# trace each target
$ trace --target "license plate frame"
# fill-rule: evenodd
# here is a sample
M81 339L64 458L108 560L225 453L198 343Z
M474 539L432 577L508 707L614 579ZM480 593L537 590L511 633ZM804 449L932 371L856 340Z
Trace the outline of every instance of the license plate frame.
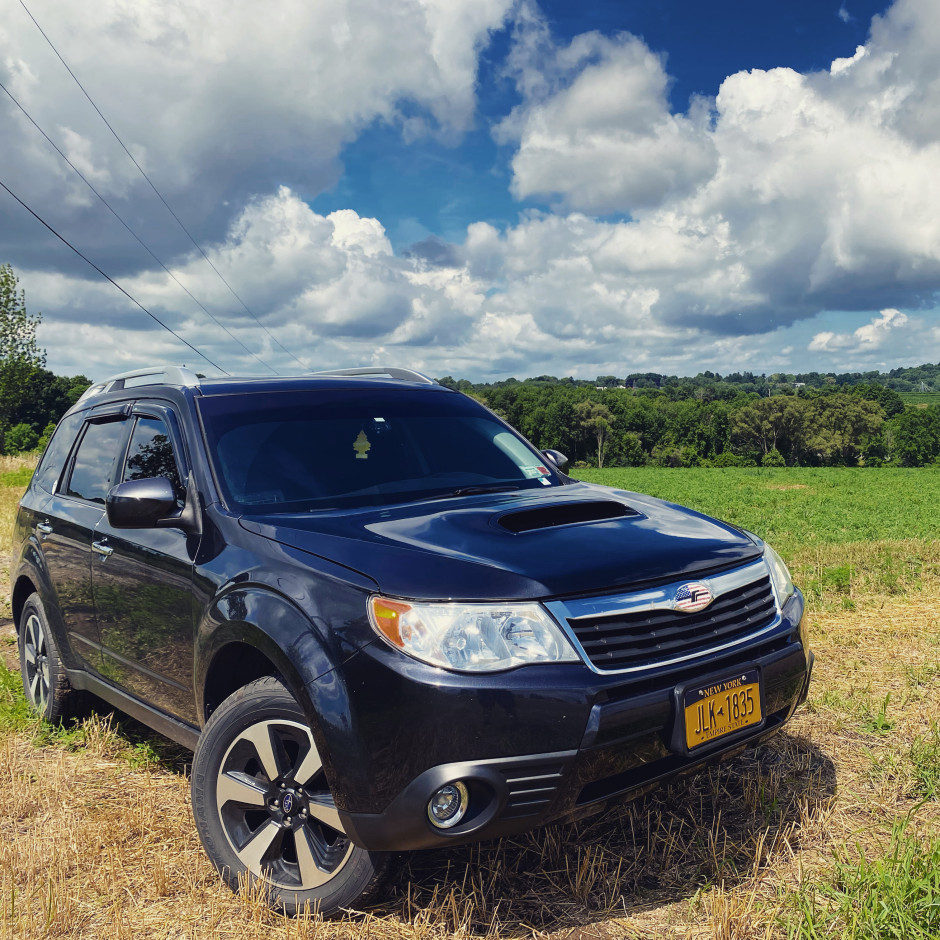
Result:
M742 733L754 733L766 724L763 681L760 668L752 664L733 672L726 671L677 687L675 691L675 723L672 748L682 754L690 755L710 750L713 746L736 738Z

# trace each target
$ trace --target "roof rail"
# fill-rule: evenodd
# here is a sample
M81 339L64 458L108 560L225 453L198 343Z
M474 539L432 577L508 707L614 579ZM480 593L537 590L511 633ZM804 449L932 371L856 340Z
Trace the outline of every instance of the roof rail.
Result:
M414 370L395 367L358 367L360 368L337 369L308 373L315 376L368 376L383 377L408 381L419 382L425 384L439 384L435 380L424 374Z
M185 367L167 366L162 365L137 369L112 376L102 382L93 384L82 394L77 403L96 395L111 391L156 384L164 384L187 387L199 387L200 378L193 372Z

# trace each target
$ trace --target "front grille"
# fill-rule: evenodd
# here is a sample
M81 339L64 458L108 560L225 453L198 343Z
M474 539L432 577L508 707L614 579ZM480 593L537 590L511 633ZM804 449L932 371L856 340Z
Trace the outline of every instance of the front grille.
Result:
M595 602L593 615L566 618L570 627L589 660L597 670L610 671L641 669L674 662L733 644L771 625L778 614L769 577L766 573L745 584L736 584L722 593L704 610L694 613L686 613L672 609L664 603L660 606L645 605L606 613ZM756 574L767 569L762 566Z

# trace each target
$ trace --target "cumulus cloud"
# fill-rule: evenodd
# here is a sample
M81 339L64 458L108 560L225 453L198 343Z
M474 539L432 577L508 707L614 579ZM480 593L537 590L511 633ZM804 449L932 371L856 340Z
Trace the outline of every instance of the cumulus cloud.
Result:
M483 300L483 289L466 271L428 268L418 260L395 257L381 223L346 209L320 216L286 186L272 195L251 201L231 225L225 239L207 251L211 266L196 252L172 269L176 281L148 272L120 279L121 286L173 329L227 371L264 371L264 362L282 371L297 371L298 361L287 361L285 347L309 369L373 361L380 346L458 347L469 339L469 330ZM158 333L159 342L149 343L156 325L106 282L89 282L69 275L28 271L21 274L32 307L58 310L54 323L44 322L38 336L53 360L73 360L77 338L83 359L65 371L100 375L114 372L126 356L115 356L116 343L138 360L170 354L170 362L193 356L168 333ZM253 276L241 295L249 309L242 308L213 271L212 266L230 281L248 269ZM183 283L235 336L228 336L181 290Z
M219 237L248 198L286 183L309 198L337 180L341 149L374 120L400 126L409 136L460 134L474 121L476 58L490 31L501 26L511 0L337 0L328 4L285 0L263 6L210 0L175 5L158 0L106 0L93 4L64 4L35 0L30 9L149 175L200 237ZM0 27L0 80L95 186L164 253L191 249L187 242L20 6L11 5ZM69 234L81 232L86 247L111 253L130 243L126 234L40 136L10 100L0 100L4 179L28 202ZM32 256L25 247L35 222L17 229L16 213L0 234L0 256L39 260L48 245L40 242ZM133 246L123 259L125 268L148 262Z
M940 285L940 175L940 8L926 0L900 0L883 16L874 19L870 41L852 57L836 60L830 71L804 75L787 68L736 73L723 82L707 116L704 104L695 101L686 114L669 113L664 65L638 38L624 35L611 39L588 33L547 55L545 33L530 25L523 36L516 74L523 101L497 132L518 139L513 185L519 196L546 193L568 208L596 215L619 211L632 216L609 233L601 254L591 259L660 291L654 312L667 323L740 334L773 329L829 309L869 310L887 305L916 306L932 302ZM540 80L537 62L547 62ZM570 241L565 252L580 250Z
M509 64L521 101L494 132L513 151L513 191L533 204L508 228L475 221L460 244L429 238L398 256L379 221L345 209L325 215L314 212L303 198L326 177L344 142L373 119L397 121L408 134L459 132L472 118L474 64L487 30L503 20L506 3L404 2L407 29L387 22L386 7L361 2L296 8L297 36L275 55L271 29L260 27L254 52L223 21L216 36L201 5L202 46L186 10L159 22L148 3L129 7L104 4L108 41L133 40L154 96L182 79L194 85L178 106L153 109L155 129L140 132L142 161L163 168L198 217L202 200L229 194L229 205L205 215L209 256L269 331L311 369L360 363L405 364L438 375L689 373L745 368L792 371L792 366L847 370L909 360L912 349L930 359L940 334L915 313L934 304L940 277L940 8L926 0L900 0L873 24L869 42L825 71L804 75L787 68L737 73L724 80L714 99L677 114L669 111L667 65L636 36L589 33L556 45L534 5L515 6L515 38ZM20 269L33 308L57 311L39 336L64 371L103 375L160 355L179 362L181 348L128 305L111 289L64 273L46 274L39 263ZM130 291L230 371L261 368L248 351L225 335L162 273L129 261L121 281ZM285 371L298 368L232 297L199 255L177 255L172 270L257 356ZM138 207L139 183L82 120L74 102L49 105L71 153L111 195ZM76 226L95 218L86 193L22 132L10 162L29 160ZM22 56L0 35L0 67L22 93L40 100L41 56ZM814 318L826 310L843 312L837 327ZM279 55L292 68L260 74ZM373 37L372 26L392 38L387 48ZM206 124L205 140L192 128Z
M605 262L605 252L620 232L618 227L581 216L532 215L523 225L503 234L483 222L472 226L464 246L452 246L453 262L428 264L423 256L396 257L380 223L347 210L320 215L284 186L271 196L253 200L233 222L225 239L207 251L212 264L229 280L247 269L254 273L244 297L257 320L241 308L197 252L173 268L173 272L236 336L225 335L170 279L147 272L120 280L123 287L226 371L264 371L264 362L288 373L299 368L281 349L286 346L309 370L364 363L403 363L435 374L482 375L551 371L560 374L591 374L599 360L614 373L644 368L682 372L701 361L698 331L665 326L651 313L660 293ZM193 354L167 333L155 332L154 323L105 282L91 283L66 274L22 273L32 309L57 309L55 322L44 322L39 337L53 361L68 363L64 370L100 377L120 370L133 360L191 361Z
M816 334L809 344L808 350L818 352L830 352L838 350L852 350L856 352L868 352L878 350L884 345L893 331L903 330L909 324L909 317L896 309L885 309L869 323L858 328L852 334L837 334L831 331L824 331Z
M557 195L562 206L605 214L656 205L668 197L688 193L714 173L718 156L707 134L708 111L698 105L687 115L671 115L667 101L669 79L662 61L640 39L625 33L610 39L594 32L576 36L567 47L554 48L544 23L529 9L517 28L517 44L511 66L525 101L494 129L499 142L519 141L513 163L513 193L520 199L535 195Z

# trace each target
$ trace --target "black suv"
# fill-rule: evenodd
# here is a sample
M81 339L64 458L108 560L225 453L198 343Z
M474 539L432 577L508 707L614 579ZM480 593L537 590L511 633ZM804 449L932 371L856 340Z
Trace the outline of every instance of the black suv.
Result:
M31 704L48 719L61 718L85 690L193 749L192 794L196 824L212 862L232 886L264 877L273 905L293 913L308 903L328 914L374 895L389 851L431 848L490 838L595 813L609 802L777 731L806 695L813 660L802 628L803 600L776 553L755 536L686 509L638 494L578 482L564 475L562 454L538 451L482 405L409 370L358 370L282 379L201 379L186 369L161 369L115 377L92 388L59 423L21 503L16 524L12 594L24 684Z

